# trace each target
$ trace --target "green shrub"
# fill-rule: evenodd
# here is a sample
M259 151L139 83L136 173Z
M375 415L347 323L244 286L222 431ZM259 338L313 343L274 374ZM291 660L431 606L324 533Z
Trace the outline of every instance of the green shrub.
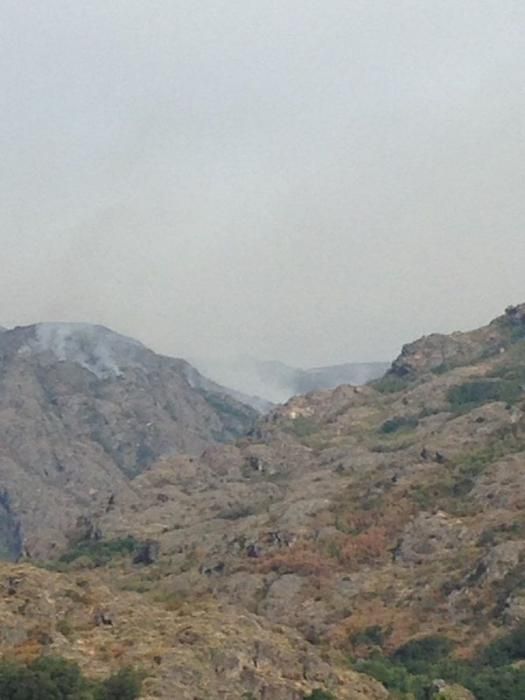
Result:
M134 700L140 696L141 684L139 676L133 671L125 669L99 683L91 681L85 678L76 664L59 657L42 657L28 665L7 661L0 661L0 699L6 700Z
M450 659L451 642L444 637L429 637L409 642L399 649L389 658L376 655L369 660L356 662L357 670L366 673L385 685L392 697L407 700L428 700L435 697L434 679L441 678L451 684L458 684L470 690L478 700L523 700L525 696L525 668L509 665L525 657L525 624L492 643L472 662Z
M480 658L481 663L492 666L501 666L512 663L517 660L521 659L525 659L525 625L521 625L508 634L492 642L484 651Z
M286 428L286 430L300 438L305 438L319 431L319 426L312 420L304 416L298 416L298 417L289 422Z
M95 700L134 700L139 697L141 689L141 680L138 674L131 669L127 668L121 670L102 682L96 690L94 696Z
M57 631L67 638L71 638L74 631L71 622L67 618L63 618L57 622L56 627Z
M484 447L478 450L464 453L454 458L453 462L458 475L464 477L475 477L482 473L487 466L508 455L517 452L521 452L525 447L523 441L513 436L510 427L508 432L501 434L495 439Z
M444 362L439 365L431 369L432 373L438 376L442 375L453 369L456 365L452 363Z
M501 379L476 380L452 387L448 392L447 397L452 409L456 411L460 411L493 401L502 401L508 403L512 403L516 401L522 393L521 387L518 382Z
M413 672L418 672L422 664L427 665L435 662L447 656L452 651L452 643L448 638L439 636L430 636L419 639L412 640L396 650L393 656L393 660L400 663L409 670Z
M417 427L419 423L417 416L396 416L382 423L382 425L379 431L385 434L390 434L402 429L413 429Z
M405 389L409 386L410 382L409 378L403 378L393 375L387 374L381 379L371 382L370 385L377 391L384 394L396 393Z
M217 518L234 521L240 519L253 515L257 512L253 505L249 504L235 504L221 511L217 514Z
M384 642L384 634L382 628L378 625L372 625L352 636L351 640L354 645L383 646Z
M115 558L132 554L137 550L140 544L133 536L126 536L128 537L109 540L86 540L78 543L59 558L58 562L64 564L70 564L81 557L85 557L90 563L94 567L102 566Z
M428 664L423 672L418 674L412 673L403 666L383 657L362 662L358 662L356 666L358 670L371 676L383 684L391 693L391 697L406 700L428 700L435 697L434 679L441 678L451 684L458 684L470 690L478 700L523 700L525 696L525 670L506 666L498 668L482 667L451 659L445 659L435 664Z
M523 325L517 325L512 328L511 335L511 342L515 343L525 339L525 326Z
M522 364L512 364L510 365L505 365L497 367L491 372L490 376L496 378L502 379L515 382L525 383L525 366Z
M378 657L373 659L359 662L356 665L357 670L371 676L385 686L387 690L396 692L396 697L400 697L414 698L414 700L427 700L428 694L432 686L432 680L423 676L419 676L412 674L402 666L394 663L388 658Z
M334 695L326 691L319 688L315 688L308 696L303 696L304 700L336 700Z

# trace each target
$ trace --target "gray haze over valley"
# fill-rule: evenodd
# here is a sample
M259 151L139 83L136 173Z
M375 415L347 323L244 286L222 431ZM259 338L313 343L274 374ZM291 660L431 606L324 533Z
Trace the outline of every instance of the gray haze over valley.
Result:
M0 280L0 323L9 327L47 321L101 323L170 356L216 358L226 366L242 355L277 361L296 368L391 360L405 341L429 332L471 328L486 322L508 304L525 298L524 174L524 3L509 1L378 2L301 0L281 2L98 0L81 3L6 0L2 5L1 47L3 107L0 122L3 165L0 177L2 274Z
M294 367L275 361L263 361L244 356L231 361L219 361L211 359L192 359L192 363L205 375L225 386L243 393L250 397L259 397L274 403L284 402L292 396L322 389L331 389L343 384L362 385L383 375L389 367L388 363L349 363L325 367L305 369ZM255 403L256 408L265 408Z

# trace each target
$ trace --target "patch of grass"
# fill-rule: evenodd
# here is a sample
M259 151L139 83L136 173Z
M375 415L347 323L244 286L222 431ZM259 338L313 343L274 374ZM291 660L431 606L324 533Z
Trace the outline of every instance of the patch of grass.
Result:
M386 442L379 443L371 446L370 449L371 452L383 454L384 453L391 453L407 449L415 443L415 437L406 434L406 432L401 432L398 434L391 435L384 438L391 438Z
M518 382L525 385L525 365L521 364L511 364L509 365L503 365L494 369L489 376L513 382Z
M466 452L457 456L448 463L445 468L423 483L412 485L410 492L410 499L420 508L426 510L431 508L438 507L457 515L467 515L474 506L466 499L476 484L476 479L485 471L487 467L508 455L525 450L525 442L514 436L510 428L501 431L490 443L479 449Z
M497 526L488 528L482 532L477 544L482 547L491 546L491 547L502 542L525 538L525 523L521 522L515 522L511 523L504 523Z
M489 464L491 464L497 457L498 451L491 447L487 447L480 450L464 453L456 458L453 462L462 476L477 476L481 474Z
M57 562L53 562L50 568L65 568L81 558L85 559L87 565L94 568L105 565L114 559L129 555L135 553L142 544L131 536L126 536L128 537L108 540L88 540L79 542L60 557Z
M89 601L89 597L83 592L79 592L73 589L68 589L64 591L64 595L75 603L80 604L87 604Z
M332 446L332 441L323 437L320 435L315 435L306 440L305 439L305 444L309 447L318 452L322 452L323 450L327 449Z
M430 510L437 507L452 514L459 515L467 515L471 509L471 504L465 500L475 484L475 480L459 475L447 473L440 479L412 486L409 494L412 501L422 510Z
M481 449L461 454L454 459L453 463L461 476L466 476L475 477L482 473L486 467L492 464L506 456L521 451L525 449L525 443L513 435L511 429L504 431L490 443Z
M448 362L443 362L443 363L431 369L432 373L439 376L444 374L458 366L452 363Z
M422 409L421 409L417 416L418 420L421 420L425 418L433 416L438 415L443 412L444 412L444 408L440 407L434 407L426 406Z
M188 595L178 592L170 591L172 592L157 592L154 597L154 602L162 605L169 611L176 611L181 609L188 601Z
M485 403L500 401L511 404L517 401L523 394L520 383L516 381L511 381L504 379L486 379L471 381L452 387L446 395L452 410L456 412L462 412L476 407Z
M67 618L63 618L57 622L56 627L57 631L65 637L71 640L73 636L74 630L72 624Z
M288 422L284 429L299 438L306 438L318 432L321 428L314 421L307 417L303 416L298 416L298 417Z
M374 625L368 627L352 636L351 639L352 644L356 646L374 646L383 647L385 640L383 630L380 625Z

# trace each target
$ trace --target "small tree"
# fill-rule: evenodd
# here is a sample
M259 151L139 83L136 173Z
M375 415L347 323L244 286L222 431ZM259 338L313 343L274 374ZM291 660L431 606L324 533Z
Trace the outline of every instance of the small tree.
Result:
M95 696L96 700L134 700L139 697L141 688L141 680L138 674L131 669L125 668L114 674L100 684L100 687Z
M319 688L315 688L308 696L304 696L304 700L336 700L334 695L326 691Z

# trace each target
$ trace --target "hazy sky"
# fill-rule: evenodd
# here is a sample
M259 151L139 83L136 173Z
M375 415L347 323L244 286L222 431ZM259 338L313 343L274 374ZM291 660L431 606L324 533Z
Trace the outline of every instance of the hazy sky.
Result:
M393 358L402 343L432 330L469 329L489 320L510 303L525 301L525 3L518 0L163 0L2 0L0 31L1 110L0 231L0 324L12 325L44 320L74 320L100 322L140 339L156 349L184 356L231 356L242 353L304 365Z

